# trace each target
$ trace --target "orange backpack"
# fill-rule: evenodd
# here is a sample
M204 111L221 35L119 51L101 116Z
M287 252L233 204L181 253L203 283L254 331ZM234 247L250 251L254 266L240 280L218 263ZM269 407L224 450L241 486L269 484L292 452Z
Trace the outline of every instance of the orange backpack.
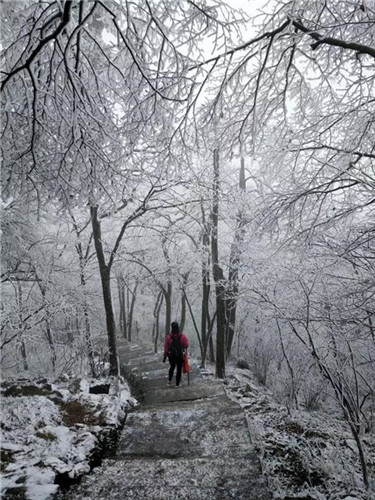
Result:
M190 363L189 358L187 353L184 354L183 369L183 373L189 373L190 371Z

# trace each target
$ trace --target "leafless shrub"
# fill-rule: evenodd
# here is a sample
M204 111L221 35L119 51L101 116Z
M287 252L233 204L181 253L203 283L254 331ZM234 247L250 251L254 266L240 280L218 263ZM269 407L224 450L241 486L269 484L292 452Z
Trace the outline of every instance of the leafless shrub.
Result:
M249 362L256 380L262 385L267 386L270 369L272 363L275 358L275 354L274 350L271 346L270 342L266 342L262 339L258 339L256 343L253 347L249 349Z

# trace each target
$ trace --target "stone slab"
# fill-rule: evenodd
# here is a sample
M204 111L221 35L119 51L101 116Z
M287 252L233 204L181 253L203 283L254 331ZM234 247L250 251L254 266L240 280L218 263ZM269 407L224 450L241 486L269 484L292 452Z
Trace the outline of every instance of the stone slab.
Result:
M143 387L144 397L142 404L128 413L115 458L106 461L91 474L85 477L80 484L61 497L65 499L86 500L130 499L145 500L225 500L229 499L248 500L268 500L272 498L260 469L259 462L252 444L242 409L227 398L221 382L203 373L193 363L191 377L191 385L187 386L187 377L183 376L181 388L166 385L168 366L161 363L161 354L146 353L140 347L124 342L119 346L120 364L125 363L127 372L138 378Z
M149 388L146 386L144 402L146 404L162 404L173 401L177 403L180 401L184 401L208 398L224 395L225 394L223 388L220 384L203 384L205 383L195 384L192 383L190 386L184 385L178 389L176 386L153 387Z
M112 500L123 499L158 500L270 500L271 496L256 464L255 460L222 457L218 456L214 461L210 458L182 459L133 459L118 461L108 461L92 475L84 478L79 488L75 489L73 499L78 500Z
M126 425L119 443L117 457L151 457L156 456L160 458L185 457L210 457L214 460L219 456L225 456L242 458L253 454L245 418L241 408L232 404L223 404L223 400L205 399L196 404L192 402L182 407L169 405L169 408L159 407L149 408L144 411L134 411L128 415Z

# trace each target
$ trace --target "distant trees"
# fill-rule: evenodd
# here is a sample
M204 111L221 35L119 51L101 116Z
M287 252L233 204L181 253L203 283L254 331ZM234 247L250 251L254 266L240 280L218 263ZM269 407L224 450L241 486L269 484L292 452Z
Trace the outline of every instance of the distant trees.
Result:
M77 255L74 249L74 242L63 219L55 226L55 212L50 208L49 213L41 213L39 221L34 218L37 203L30 203L28 211L15 202L9 202L3 209L2 240L2 261L3 269L1 277L2 288L1 353L3 373L7 374L22 368L41 375L45 372L57 373L69 362L66 358L83 355L80 351L85 344L79 332L82 314L89 322L96 305L91 288L81 291L79 280L80 275ZM98 333L98 326L95 322L94 332Z
M120 331L125 339L132 341L134 307L135 307L137 295L137 291L139 284L139 280L135 277L129 280L128 276L124 277L123 271L119 271L116 276L118 290L119 308L119 319L118 323Z
M87 243L83 243L82 235L89 225L86 221L80 226L71 210L69 211L71 222L76 239L75 243L75 247L78 257L80 282L82 297L82 305L84 320L84 326L87 354L90 366L91 374L94 378L96 375L96 371L93 346L92 329L90 320L88 299L87 282L87 270L89 262L92 256L92 232L88 239Z

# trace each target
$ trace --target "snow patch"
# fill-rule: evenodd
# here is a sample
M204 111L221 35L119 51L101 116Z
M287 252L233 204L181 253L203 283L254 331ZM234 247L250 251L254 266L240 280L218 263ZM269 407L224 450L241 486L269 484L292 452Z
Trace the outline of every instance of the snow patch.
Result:
M306 498L318 500L367 500L375 497L375 490L368 495L364 489L357 447L346 422L335 416L317 412L311 412L300 410L291 410L275 402L271 393L267 388L256 385L250 371L232 368L226 382L226 392L231 399L239 403L244 410L250 432L258 450L263 470L269 481L275 499L291 499ZM375 440L373 434L369 434L363 441L369 471L375 470Z
M112 378L108 380L73 379L63 377L53 383L41 385L36 382L25 381L24 386L43 389L43 395L14 395L22 393L22 382L17 381L14 386L16 390L2 397L2 411L0 416L3 469L0 492L2 497L12 489L24 489L26 498L32 500L47 500L55 494L59 486L54 483L57 475L67 474L72 480L90 472L92 457L99 451L102 433L107 429L117 429L122 423L127 409L138 403L131 397L129 387L123 379ZM110 384L110 394L89 394L90 386L97 383ZM8 381L7 386L12 387Z

